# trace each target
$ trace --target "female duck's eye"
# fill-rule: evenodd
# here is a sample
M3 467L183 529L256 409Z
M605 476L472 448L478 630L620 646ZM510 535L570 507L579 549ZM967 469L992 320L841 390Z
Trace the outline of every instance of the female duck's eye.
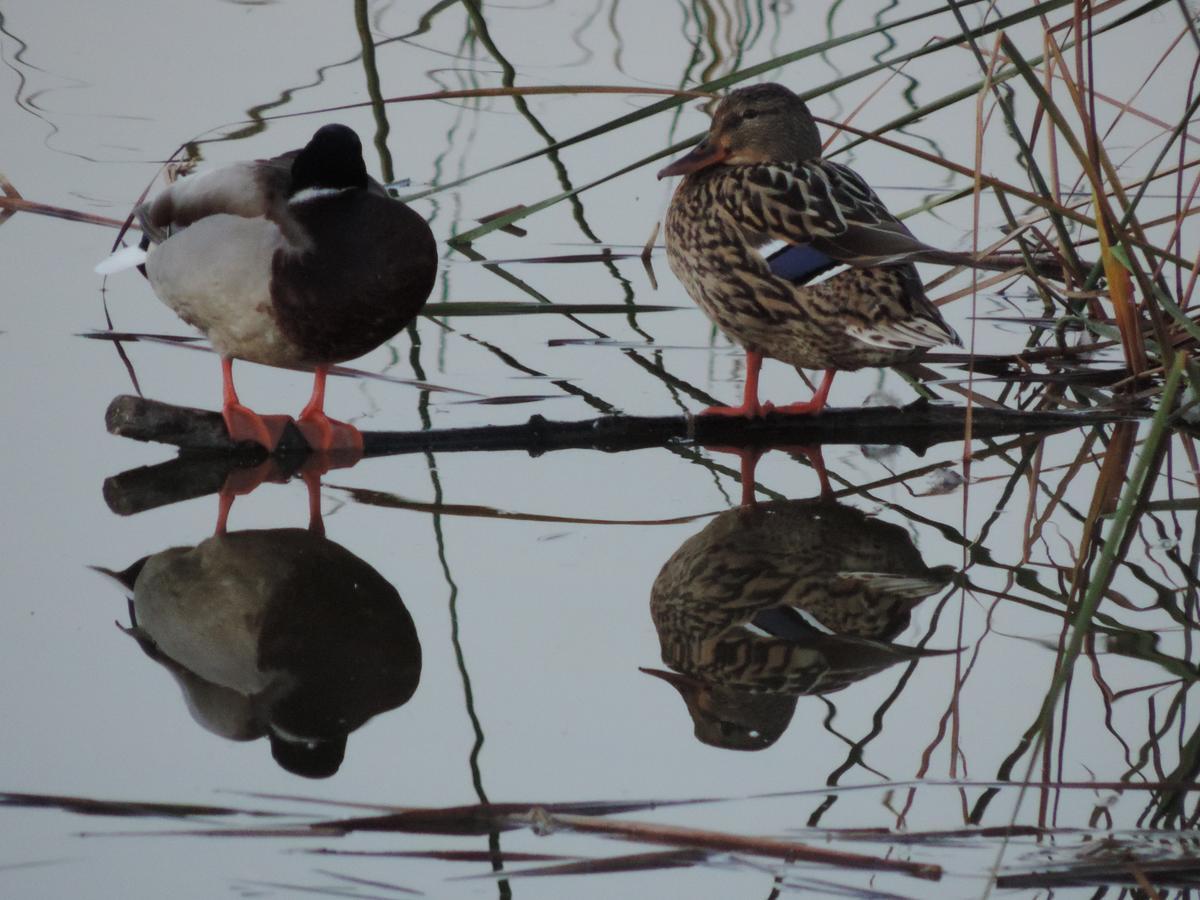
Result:
M754 118L758 115L758 111L754 109L747 109L742 115L742 119L750 119Z

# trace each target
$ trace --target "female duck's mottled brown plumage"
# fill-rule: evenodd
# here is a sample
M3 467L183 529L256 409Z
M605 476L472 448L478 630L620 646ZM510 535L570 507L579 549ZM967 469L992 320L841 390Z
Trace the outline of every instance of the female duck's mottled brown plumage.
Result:
M834 371L906 362L937 344L960 341L926 297L911 259L936 259L946 254L920 242L883 205L867 184L850 169L820 157L819 133L803 101L781 85L768 84L734 91L718 105L709 134L692 152L661 171L659 176L685 174L672 200L665 224L669 264L689 293L720 329L748 352L746 401L742 408L712 410L753 416L765 410L757 402L757 372L763 356L778 359L800 368L826 369L826 381L814 402L785 408L794 412L818 412L822 406ZM820 283L806 286L806 279L840 263L853 267ZM785 240L792 248L767 259L758 250L770 240Z
M679 689L694 720L697 737L706 742L736 749L761 749L778 739L790 720L798 695L831 693L899 662L937 653L889 643L908 624L910 612L917 604L949 583L950 569L928 569L903 528L868 517L850 507L819 500L792 500L725 511L680 547L663 567L651 590L651 612L669 673L655 672Z

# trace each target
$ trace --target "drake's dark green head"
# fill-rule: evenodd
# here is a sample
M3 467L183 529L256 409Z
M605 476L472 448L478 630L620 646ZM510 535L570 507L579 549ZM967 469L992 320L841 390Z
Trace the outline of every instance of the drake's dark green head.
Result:
M773 82L734 90L726 96L716 108L708 134L691 152L660 171L659 177L690 173L716 164L739 165L776 161L795 162L821 157L821 142L819 132L804 101L786 87Z
M308 189L324 189L365 188L367 184L367 174L362 155L361 143L356 133L348 127L340 124L332 124L321 127L293 160L291 189L293 194Z

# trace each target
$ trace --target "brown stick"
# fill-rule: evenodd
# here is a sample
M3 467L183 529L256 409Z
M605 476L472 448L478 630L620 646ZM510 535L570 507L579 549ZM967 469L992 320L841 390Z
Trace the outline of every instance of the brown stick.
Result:
M919 453L937 443L963 439L966 407L935 405L921 400L904 407L874 407L851 409L827 409L818 416L771 415L755 420L718 416L633 417L617 415L578 421L551 421L535 414L526 424L417 431L364 431L364 456L379 456L418 452L525 450L534 454L560 449L597 449L611 452L661 446L680 439L708 445L747 447L773 445L866 444L903 445ZM220 413L176 406L125 394L114 399L106 412L106 426L113 435L174 445L184 451L262 456L262 449L252 444L237 445L229 439ZM976 407L973 411L973 435L978 438L1025 433L1041 433L1135 419L1148 413L1137 409L1105 409L1082 411L1022 411ZM283 455L307 450L302 438L287 432L278 452Z
M64 208L11 196L9 197L0 197L0 210L28 212L80 222L120 228L125 224L123 221L103 216ZM139 225L133 224L130 228L137 229Z

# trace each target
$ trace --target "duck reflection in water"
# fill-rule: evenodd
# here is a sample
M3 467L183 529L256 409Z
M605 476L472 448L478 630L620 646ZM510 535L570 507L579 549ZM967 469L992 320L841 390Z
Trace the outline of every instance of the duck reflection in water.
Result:
M313 514L309 527L230 531L224 527L233 493L246 493L246 485L223 492L217 533L193 547L174 547L143 558L120 573L109 572L131 591L129 633L149 657L164 666L179 682L192 717L207 730L231 740L248 741L267 736L275 760L290 772L314 779L334 775L343 761L348 735L376 715L407 703L419 685L422 657L416 628L396 589L365 561L324 536L319 510L318 481L311 466L305 474Z
M850 507L820 498L746 505L721 514L679 548L665 564L652 588L650 606L665 663L672 671L642 669L672 684L684 698L700 742L727 749L760 750L775 744L790 723L799 696L829 694L901 662L954 651L931 651L890 643L909 623L912 608L950 583L954 571L948 567L927 568L903 527L874 519Z

